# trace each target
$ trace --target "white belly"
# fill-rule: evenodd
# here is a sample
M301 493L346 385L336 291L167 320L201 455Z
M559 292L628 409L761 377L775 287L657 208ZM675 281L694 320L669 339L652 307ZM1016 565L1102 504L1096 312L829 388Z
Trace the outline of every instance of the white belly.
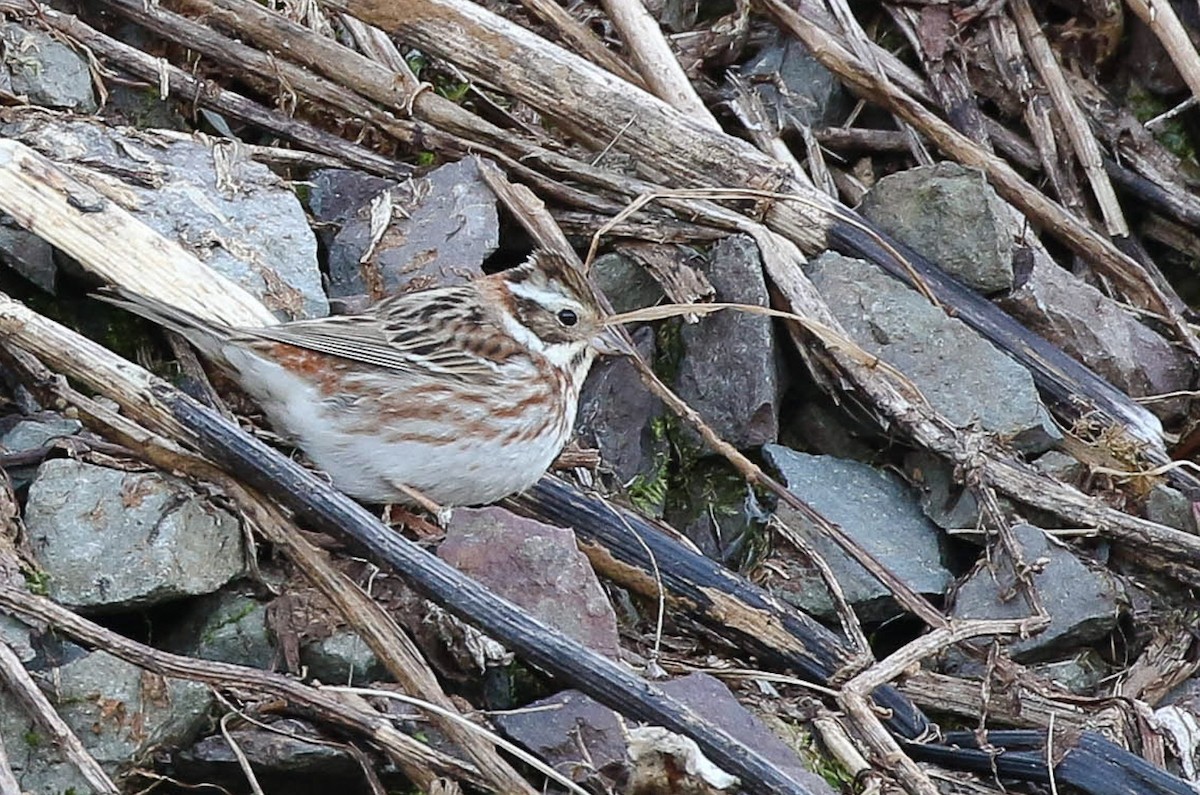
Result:
M401 418L388 422L385 399L374 403L332 400L320 394L319 389L275 364L243 350L226 350L226 356L243 377L239 380L262 407L276 432L289 436L348 496L371 503L408 502L399 485L415 489L442 506L459 506L489 503L533 485L549 467L569 437L577 403L573 388L565 400L539 414L523 411L519 417L503 420L500 433L462 433L462 422L475 422L497 428L497 422L480 408L471 410L469 401L454 412L473 411L457 423L426 419Z

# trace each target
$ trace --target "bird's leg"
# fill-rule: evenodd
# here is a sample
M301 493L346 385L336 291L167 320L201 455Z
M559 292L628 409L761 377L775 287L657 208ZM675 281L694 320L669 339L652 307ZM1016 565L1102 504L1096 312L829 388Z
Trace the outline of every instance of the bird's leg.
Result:
M445 529L448 525L452 517L452 509L441 505L437 503L418 490L404 484L396 483L395 487L416 505L431 514L440 528Z

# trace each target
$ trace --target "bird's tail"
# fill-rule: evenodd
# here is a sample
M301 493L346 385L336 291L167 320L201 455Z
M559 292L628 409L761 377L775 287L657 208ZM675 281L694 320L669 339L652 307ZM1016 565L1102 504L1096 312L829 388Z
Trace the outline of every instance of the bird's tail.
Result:
M232 328L219 322L211 321L157 299L137 293L120 286L109 286L98 291L94 297L158 324L183 336L207 358L220 362L225 360L222 350L233 332Z

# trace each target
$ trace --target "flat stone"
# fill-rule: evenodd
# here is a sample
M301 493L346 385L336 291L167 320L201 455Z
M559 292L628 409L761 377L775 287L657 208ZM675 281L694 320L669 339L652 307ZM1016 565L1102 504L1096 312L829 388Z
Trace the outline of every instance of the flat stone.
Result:
M292 718L283 718L270 723L270 729L249 725L231 729L227 732L257 773L306 775L307 792L322 791L311 777L330 777L326 791L357 773L361 775L361 766L344 746L330 744L324 734L308 722ZM200 740L179 756L188 767L210 766L237 767L239 760L225 735L218 733ZM210 781L212 776L210 772L203 780Z
M813 795L833 795L834 791L826 781L806 768L796 753L753 713L741 704L722 681L708 674L698 672L658 683L660 688L757 752Z
M426 175L378 192L351 214L342 213L345 221L331 243L329 252L330 296L338 297L365 295L372 301L414 290L465 283L483 274L482 264L499 246L499 223L496 198L483 180L475 157L437 167ZM372 213L381 217L382 234L372 234Z
M68 109L85 114L94 112L97 108L89 66L82 54L42 31L11 23L0 28L0 87L9 93L28 98L31 104L44 107Z
M327 637L311 640L301 648L301 660L309 676L329 685L348 685L379 681L388 677L384 667L364 640L349 628L339 628Z
M29 542L43 571L48 575L48 595L57 602L74 609L111 611L145 606L214 591L244 571L243 535L237 520L227 512L214 507L182 481L153 472L139 473L122 472L69 459L55 459L43 462L29 491L25 514Z
M839 123L850 102L850 96L839 80L813 56L801 42L789 36L780 36L765 46L752 58L736 70L783 129L798 130L803 127L818 127Z
M54 250L51 245L39 237L16 226L10 215L0 214L0 264L11 268L33 284L49 293L54 294L56 290L58 269L54 256Z
M612 710L577 691L564 691L528 705L526 709L498 714L493 719L507 735L580 783L624 791L617 784L639 774L630 760L628 729ZM807 770L794 752L760 720L740 704L725 685L710 675L699 673L655 684L665 692L758 752L813 795L830 795L834 792L824 780ZM690 789L656 790L647 791L694 791Z
M308 180L311 186L308 202L315 221L324 226L332 225L339 226L354 218L360 210L382 191L393 188L400 184L398 180L386 178L351 169L326 168L314 171Z
M172 747L191 740L209 721L213 697L205 684L159 677L103 652L94 652L45 672L35 674L55 710L110 776L117 777L160 746ZM25 711L5 688L0 688L0 731L8 761L24 792L37 793L93 792L74 767L56 748L53 740L27 718Z
M916 385L935 410L959 427L974 426L1005 439L1022 452L1040 452L1056 444L1062 436L1041 402L1030 373L959 320L929 303L923 296L867 263L828 251L809 265L808 274L851 338L863 348L899 370Z
M578 691L567 690L529 704L525 709L501 712L492 719L505 734L580 784L592 783L607 788L599 791L607 791L626 778L629 766L622 723L614 711Z
M22 419L0 434L0 447L9 452L20 452L38 449L59 438L72 436L82 431L82 423L75 419L56 416L47 416L39 419Z
M611 469L621 485L637 485L637 478L646 483L665 477L664 469L669 455L669 447L665 431L665 410L661 400L650 392L641 381L631 361L625 357L608 357L594 364L581 392L576 424L576 434L582 443L599 449L604 466ZM645 327L632 334L636 349L646 361L653 362L655 355L655 339L653 329ZM657 500L657 512L662 510L661 500Z
M1013 528L1026 564L1035 566L1032 581L1051 620L1046 630L1026 639L1005 641L1013 660L1024 662L1052 659L1059 653L1071 653L1104 637L1115 628L1120 609L1121 591L1115 579L1106 571L1088 566L1067 547L1054 541L1039 528L1021 523ZM1015 582L1008 556L994 557L993 566L985 560L956 588L950 616L955 619L1018 619L1032 615L1029 606L1018 594L1014 598Z
M954 477L953 467L940 457L925 450L916 450L905 457L904 466L906 475L921 494L921 504L926 515L941 528L948 530L967 530L977 527L980 514L978 503L972 490L957 482Z
M524 609L537 618L597 652L615 659L619 658L619 642L615 614L586 557L579 552L573 532L521 517L496 507L478 509L456 509L438 553L443 560Z
M778 403L781 387L778 369L779 356L771 318L730 310L703 317L697 324L686 324L681 328L682 352L676 383L677 394L697 411L717 434L737 448L755 448L774 441L778 433ZM716 291L715 301L769 306L769 298L757 246L750 237L738 235L724 239L714 247L704 272ZM697 446L701 438L688 428L684 433Z
M858 462L804 454L773 444L763 448L764 459L777 471L788 490L840 527L855 541L917 593L940 597L954 580L943 564L942 536L921 510L917 495L899 477ZM885 587L798 513L781 503L776 511L779 518L804 537L831 568L849 603L866 619L890 618L899 612ZM786 560L788 577L771 583L772 590L807 612L826 617L833 615L833 605L815 567L795 555L780 556L775 561Z
M1031 330L1047 339L1131 396L1142 397L1191 389L1196 371L1189 355L1140 321L1121 304L1045 258L1035 257L1030 271L1012 293L999 301L1000 306ZM1145 406L1164 420L1176 418L1187 410L1188 400L1154 401Z
M1159 484L1154 487L1146 499L1145 514L1147 519L1193 534L1198 533L1197 517L1195 504L1185 494L1165 484Z
M177 134L146 132L88 122L38 118L0 125L0 135L14 137L58 162L107 165L108 172L127 174L119 186L123 208L262 300L264 304L282 318L320 317L329 313L318 264L316 240L301 205L290 186L263 165L237 154L228 143L206 144Z
M632 259L620 254L613 253L598 256L593 263L589 275L597 287L605 294L616 313L622 313L656 305L664 299L664 291L646 269Z

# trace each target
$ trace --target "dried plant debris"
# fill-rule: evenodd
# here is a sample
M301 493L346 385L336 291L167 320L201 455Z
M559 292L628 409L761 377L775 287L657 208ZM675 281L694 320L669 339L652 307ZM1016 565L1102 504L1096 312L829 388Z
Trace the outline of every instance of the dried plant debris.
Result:
M1191 792L1197 773L1195 587L1200 585L1197 277L1200 254L1196 10L1186 4L1056 7L1016 0L995 8L742 2L720 9L679 2L615 3L255 3L248 0L0 2L0 790L137 792L169 782L237 791L534 791L826 793L851 786L928 793L946 785L974 791ZM357 312L401 294L468 282L520 262L537 247L580 262L614 313L642 312L627 327L630 356L601 360L579 392L570 454L536 486L497 505L438 511L347 504L251 403L183 346L89 298L104 283L156 295L236 326ZM512 312L547 298L529 283L510 295ZM168 381L201 395L237 426L186 401ZM365 329L334 326L408 345L398 328ZM298 402L352 403L350 396L316 390ZM494 413L520 414L515 397L497 395ZM500 344L477 352L493 364L514 353Z

